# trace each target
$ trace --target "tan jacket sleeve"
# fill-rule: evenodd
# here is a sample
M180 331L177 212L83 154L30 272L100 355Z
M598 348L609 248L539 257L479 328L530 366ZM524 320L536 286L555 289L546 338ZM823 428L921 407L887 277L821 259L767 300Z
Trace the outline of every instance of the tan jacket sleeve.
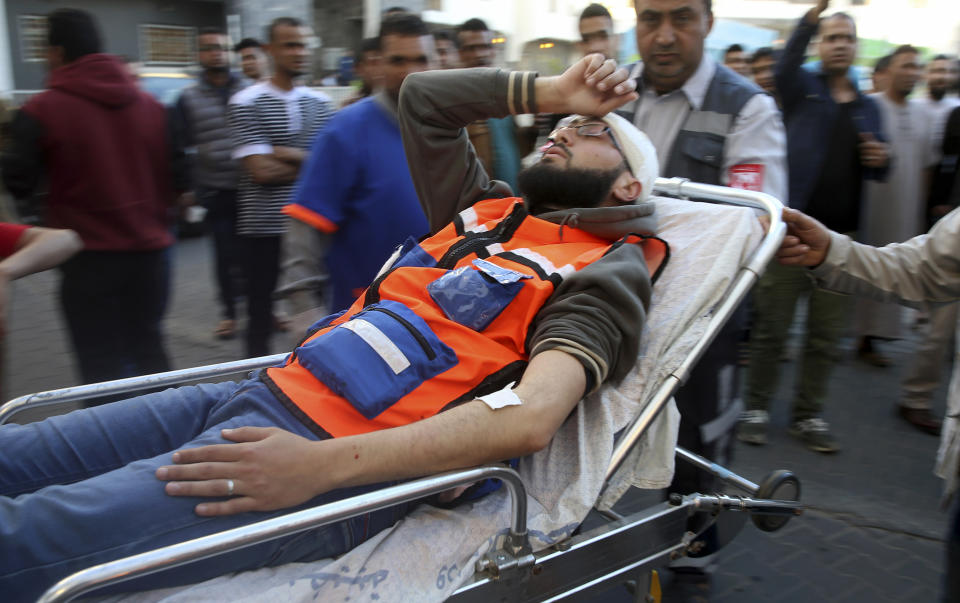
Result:
M848 237L833 232L830 249L826 260L811 272L822 287L839 292L867 296L883 301L894 301L913 306L960 301L960 210L954 210L938 222L929 233L915 237L903 243L897 243L877 248L854 242Z
M504 117L511 114L535 113L536 109L533 92L536 74L531 72L512 72L495 69L459 69L416 73L405 78L399 98L399 121L407 160L414 185L430 225L431 232L437 231L453 220L457 213L480 200L510 196L512 192L505 183L491 180L478 159L465 130L468 124L482 119Z

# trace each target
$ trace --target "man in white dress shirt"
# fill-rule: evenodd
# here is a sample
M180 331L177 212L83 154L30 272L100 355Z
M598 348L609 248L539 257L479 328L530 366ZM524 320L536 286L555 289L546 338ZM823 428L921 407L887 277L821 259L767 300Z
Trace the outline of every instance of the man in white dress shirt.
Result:
M636 0L636 42L642 60L631 67L631 75L638 83L640 98L617 111L645 132L655 145L663 177L684 177L694 181L766 192L787 202L786 133L775 101L751 81L722 66L704 52L704 41L713 26L712 0ZM725 462L733 430L743 405L737 392L736 359L744 321L732 320L717 337L675 398L682 417L678 444L720 463ZM694 590L708 590L710 585L704 570L709 565L715 537L709 530L703 537L705 545L699 558L684 559L691 566L682 570ZM711 476L679 463L670 492L707 492L716 490Z

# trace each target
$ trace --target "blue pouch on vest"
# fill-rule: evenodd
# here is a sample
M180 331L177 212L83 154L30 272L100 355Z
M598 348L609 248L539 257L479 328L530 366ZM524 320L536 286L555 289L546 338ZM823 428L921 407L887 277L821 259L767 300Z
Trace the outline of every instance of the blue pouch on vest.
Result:
M384 300L366 308L347 321L295 350L296 356L305 368L337 394L345 398L367 419L373 419L400 399L426 381L456 365L457 357L454 351L440 340L423 320L403 304L392 300Z
M414 267L436 267L437 261L424 250L412 236L406 239L399 252L399 257L392 267L396 268L409 266Z
M336 313L325 316L317 321L308 328L307 333L312 333L325 327L347 312L347 308Z
M466 266L449 272L426 286L430 296L450 319L479 332L487 328L490 324L517 295L523 287L522 280L533 276L504 268L482 259L477 259L472 262L474 268Z

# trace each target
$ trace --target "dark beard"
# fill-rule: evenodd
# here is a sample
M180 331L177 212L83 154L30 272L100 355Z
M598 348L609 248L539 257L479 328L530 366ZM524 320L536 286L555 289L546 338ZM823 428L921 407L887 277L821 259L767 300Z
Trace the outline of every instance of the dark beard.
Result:
M518 186L523 197L528 211L534 215L558 209L591 208L600 206L607 198L616 179L625 169L624 165L608 170L573 168L562 168L540 162L518 173Z
M941 101L945 96L947 91L947 87L937 88L932 88L928 86L928 91L931 98L936 101Z
M204 70L212 74L221 74L229 72L230 68L229 65L224 65L222 66L212 66L204 67Z

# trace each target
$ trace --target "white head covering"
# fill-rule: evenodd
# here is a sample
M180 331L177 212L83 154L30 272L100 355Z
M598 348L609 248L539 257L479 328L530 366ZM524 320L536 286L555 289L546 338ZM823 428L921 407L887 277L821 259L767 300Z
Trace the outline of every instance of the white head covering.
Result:
M625 157L629 170L642 186L642 192L637 202L646 201L652 193L654 182L659 173L659 165L656 150L649 138L642 132L627 120L613 113L609 113L601 119L610 127L613 136Z

